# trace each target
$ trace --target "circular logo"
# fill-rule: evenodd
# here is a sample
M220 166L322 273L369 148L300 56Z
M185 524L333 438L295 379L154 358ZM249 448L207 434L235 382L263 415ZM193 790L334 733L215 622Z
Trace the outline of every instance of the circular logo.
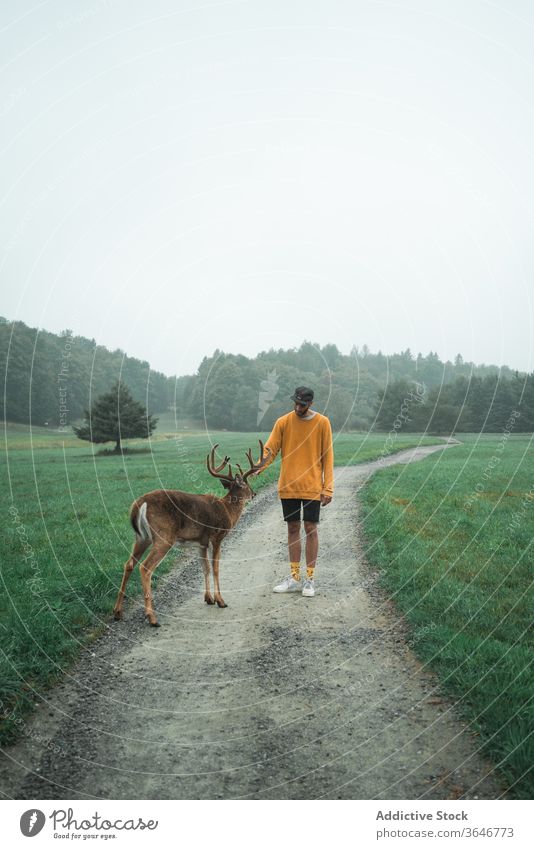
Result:
M23 835L29 837L33 837L41 831L45 823L46 818L43 812L37 809L29 809L23 813L20 819L20 828Z

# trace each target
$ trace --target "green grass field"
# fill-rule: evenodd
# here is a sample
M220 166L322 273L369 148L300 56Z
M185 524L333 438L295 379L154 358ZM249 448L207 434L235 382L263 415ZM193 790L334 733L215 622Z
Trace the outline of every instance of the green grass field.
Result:
M534 583L533 557L534 517L534 443L532 435L503 436L470 434L457 436L464 443L412 466L397 466L377 472L363 490L365 540L370 563L380 571L380 581L410 623L414 650L440 677L444 691L458 701L458 707L479 736L481 748L498 765L511 786L510 796L518 798L534 797Z
M422 463L380 470L362 490L366 544L370 563L381 571L380 580L410 624L413 649L439 675L444 691L458 700L458 707L477 732L483 750L499 765L517 798L533 797L534 719L532 542L534 523L534 447L531 436L469 435L458 436L465 443L425 459ZM44 428L10 424L5 431L8 463L2 468L7 499L3 527L0 682L1 743L12 741L21 732L20 719L32 708L44 688L60 678L83 646L109 624L123 566L133 540L127 512L132 500L144 492L159 487L223 494L222 487L206 473L205 456L214 441L240 463L248 446L256 453L259 434L220 432L208 434L189 429L173 432L171 421L162 421L153 441L130 441L125 456L97 454L102 448ZM354 464L381 456L387 435L335 434L336 465ZM410 435L395 440L394 449L439 441ZM278 461L253 484L257 490L277 479ZM157 569L154 584L173 565L173 556ZM137 570L129 585L129 595L140 590Z
M223 487L206 472L205 456L214 442L235 461L246 464L245 450L250 447L256 457L259 450L257 438L269 435L222 432L208 434L190 429L174 432L171 416L163 417L150 444L145 439L126 443L130 453L122 456L101 455L102 446L93 446L65 433L22 425L8 425L5 432L8 463L3 467L3 487L7 495L3 528L1 578L3 591L0 612L1 653L0 658L0 715L4 716L0 729L0 743L17 736L17 720L33 706L41 689L59 678L86 642L102 631L111 620L111 613L133 537L128 515L131 502L144 492L161 487L224 495ZM385 435L344 434L335 436L336 464L357 463L380 455L385 445ZM252 484L257 491L278 478L278 460ZM421 443L417 434L396 440L394 450ZM154 584L173 564L172 554L156 570ZM129 584L129 596L140 591L138 569Z

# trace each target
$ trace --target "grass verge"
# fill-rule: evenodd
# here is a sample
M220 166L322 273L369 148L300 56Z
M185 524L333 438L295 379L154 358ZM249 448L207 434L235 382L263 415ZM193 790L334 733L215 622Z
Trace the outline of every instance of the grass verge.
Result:
M465 443L432 456L415 465L390 467L375 474L360 493L363 504L366 549L369 563L380 572L380 583L403 613L411 629L414 652L438 674L444 691L456 701L458 709L479 737L481 751L491 757L509 785L511 798L531 798L534 794L534 636L532 612L534 608L533 558L534 510L533 444L531 435L477 437L473 434L457 437Z

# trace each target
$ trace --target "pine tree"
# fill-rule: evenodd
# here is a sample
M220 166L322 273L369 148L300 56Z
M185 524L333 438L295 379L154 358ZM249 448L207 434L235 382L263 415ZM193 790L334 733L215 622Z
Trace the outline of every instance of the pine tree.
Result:
M93 404L90 412L86 410L84 418L86 423L80 426L73 426L73 430L80 439L96 443L115 442L115 453L122 452L121 440L132 438L148 438L155 430L158 419L152 415L148 415L146 408L140 403L134 400L128 387L122 381L117 381L111 391L100 396Z
M419 393L415 382L400 379L388 384L378 395L375 407L375 429L388 431L391 429L409 431L415 430L414 419L423 400L423 395Z

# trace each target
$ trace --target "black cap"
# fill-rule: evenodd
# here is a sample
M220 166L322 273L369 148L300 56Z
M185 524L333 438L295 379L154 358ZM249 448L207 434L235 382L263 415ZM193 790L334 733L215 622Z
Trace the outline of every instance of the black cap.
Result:
M303 404L309 404L313 401L314 395L314 391L309 388L304 386L296 387L294 394L290 397L294 401Z

